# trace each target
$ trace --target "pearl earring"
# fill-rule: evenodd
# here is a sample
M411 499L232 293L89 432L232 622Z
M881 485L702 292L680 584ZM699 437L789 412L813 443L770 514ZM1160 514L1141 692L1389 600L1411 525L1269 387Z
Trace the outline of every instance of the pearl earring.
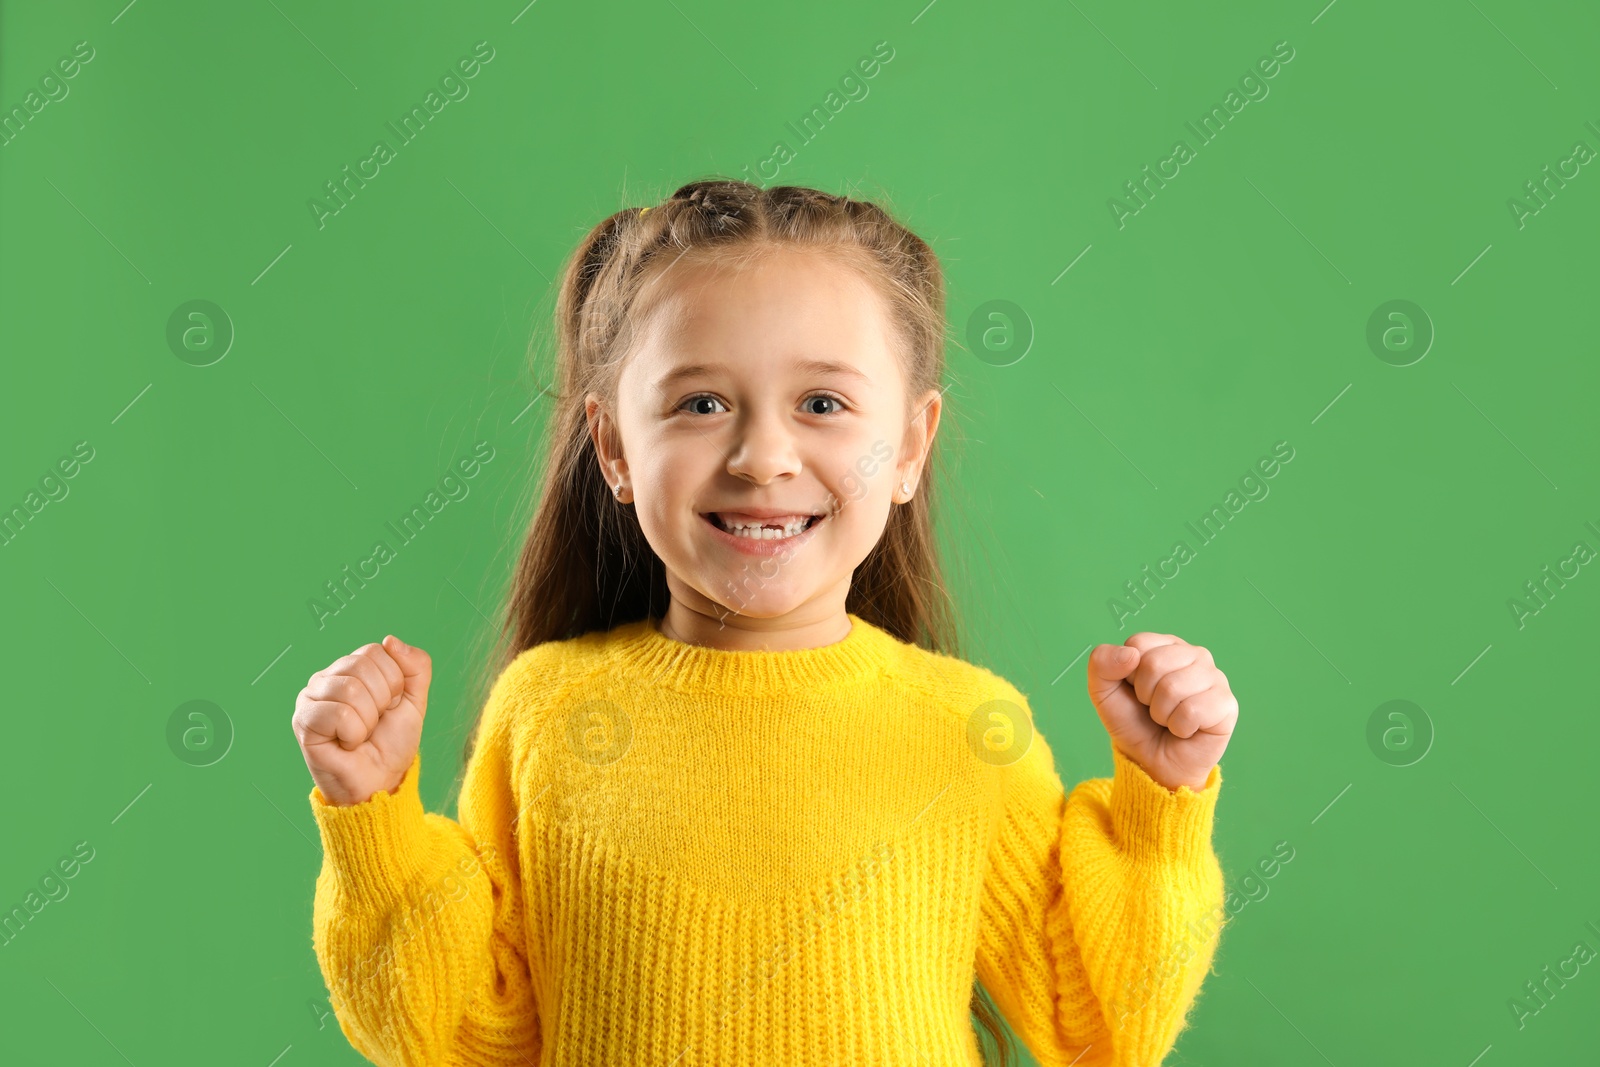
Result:
M908 482L902 482L901 488L903 493L909 498L911 494L911 488Z
M615 498L620 501L623 488L622 483L619 482L613 489Z

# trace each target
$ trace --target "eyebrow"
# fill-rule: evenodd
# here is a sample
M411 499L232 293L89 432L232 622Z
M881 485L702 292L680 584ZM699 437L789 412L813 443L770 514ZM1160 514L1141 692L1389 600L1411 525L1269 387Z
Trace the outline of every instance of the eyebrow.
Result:
M834 375L853 378L870 385L872 379L857 368L846 363L836 361L811 359L799 362L794 367L803 374ZM687 379L710 376L717 373L727 373L728 369L724 364L715 363L711 364L694 364L678 367L662 375L654 384L658 390L665 391L678 382Z

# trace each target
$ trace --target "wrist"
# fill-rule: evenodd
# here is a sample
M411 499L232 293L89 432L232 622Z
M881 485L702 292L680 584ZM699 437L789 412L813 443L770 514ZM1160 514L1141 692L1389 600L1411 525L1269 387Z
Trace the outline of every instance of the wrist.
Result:
M381 795L393 796L398 794L405 782L406 772L403 772L393 780L392 784L380 785L363 793L344 789L334 786L330 788L319 782L316 786L322 800L329 807L351 807L365 803Z
M1211 781L1211 769L1206 767L1206 773L1199 777L1180 777L1169 782L1151 773L1149 778L1161 785L1167 792L1176 793L1181 785L1185 785L1199 794L1205 791L1206 782Z
M1208 768L1199 777L1174 777L1170 779L1147 766L1144 762L1114 743L1113 748L1125 759L1136 765L1151 781L1161 786L1172 794L1176 794L1181 786L1186 786L1196 793L1203 792L1210 782L1212 768Z

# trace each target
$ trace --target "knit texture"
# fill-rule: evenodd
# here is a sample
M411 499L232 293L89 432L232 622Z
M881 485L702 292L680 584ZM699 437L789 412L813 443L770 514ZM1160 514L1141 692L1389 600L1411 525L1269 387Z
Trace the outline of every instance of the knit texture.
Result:
M1024 694L990 670L908 644L851 613L851 633L835 644L800 651L723 651L668 639L651 619L525 650L496 679L463 780L457 820L424 811L419 796L420 755L395 791L341 808L309 793L325 853L314 896L313 944L341 1028L353 1046L376 1065L697 1066L981 1065L968 1002L978 977L1016 1034L1044 1067L1156 1066L1184 1024L1220 937L1224 888L1211 841L1220 767L1201 790L1168 791L1112 745L1113 777L1085 780L1066 795Z

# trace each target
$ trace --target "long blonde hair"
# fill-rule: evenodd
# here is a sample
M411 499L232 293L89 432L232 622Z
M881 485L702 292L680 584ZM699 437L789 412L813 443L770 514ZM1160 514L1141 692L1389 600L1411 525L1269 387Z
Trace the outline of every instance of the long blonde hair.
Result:
M714 264L740 260L774 246L821 249L838 256L874 283L898 331L909 398L939 387L945 371L945 286L941 267L931 247L875 203L798 186L764 188L739 180L711 178L689 182L656 206L620 210L597 224L578 244L564 266L555 307L555 380L545 434L543 486L513 574L497 643L478 682L477 716L464 746L456 786L474 749L483 703L495 677L522 651L548 641L569 639L664 613L669 601L663 566L643 535L634 511L617 502L602 477L588 430L584 398L592 391L614 404L619 369L636 335L638 300L645 285L686 254ZM934 538L931 513L938 490L936 449L920 474L916 496L892 509L882 537L854 573L845 608L908 643L958 657L960 642ZM1014 1052L1008 1033L983 985L975 981L970 1010L996 1047L993 1057L984 1045L985 1063L1006 1067Z

